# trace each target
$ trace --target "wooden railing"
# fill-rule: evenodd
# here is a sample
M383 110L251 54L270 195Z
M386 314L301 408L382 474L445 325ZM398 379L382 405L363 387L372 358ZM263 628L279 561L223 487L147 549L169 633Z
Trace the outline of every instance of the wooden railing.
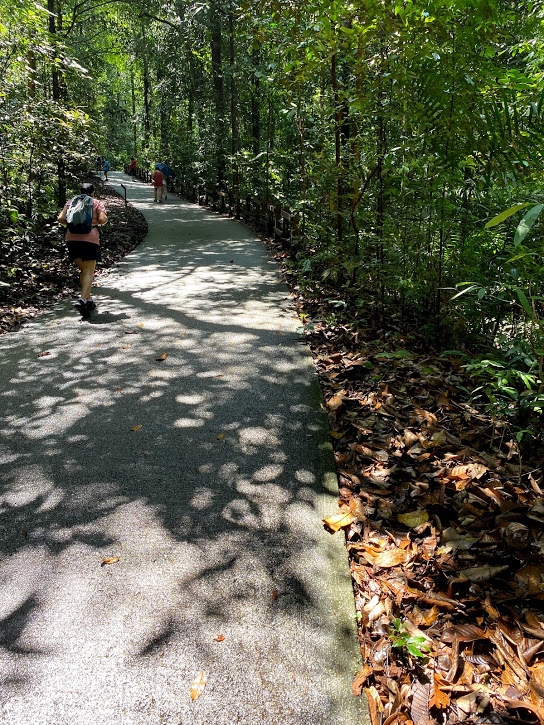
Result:
M298 212L292 212L288 206L249 195L242 198L237 190L227 188L222 189L196 185L184 179L177 178L173 179L169 178L167 184L169 192L176 194L202 206L206 206L212 210L253 224L256 228L277 239L293 242L300 234ZM145 183L150 183L152 179L152 171L137 168L136 173L136 178ZM128 165L124 165L124 172L128 173Z

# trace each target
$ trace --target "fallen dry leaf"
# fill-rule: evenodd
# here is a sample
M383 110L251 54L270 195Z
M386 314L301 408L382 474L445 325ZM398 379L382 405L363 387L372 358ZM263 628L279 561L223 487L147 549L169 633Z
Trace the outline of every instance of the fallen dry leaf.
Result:
M139 424L131 428L132 431L139 431L143 426L143 424Z
M351 687L354 695L358 697L361 693L366 681L371 673L373 672L373 667L367 663L357 675L353 681Z
M473 567L459 571L459 575L473 582L480 582L489 580L508 569L508 565L504 565L500 566L485 566Z
M225 436L225 434L221 433L217 435L217 440L222 440Z
M450 698L447 693L440 689L440 684L447 684L446 681L442 682L442 678L438 678L434 675L431 687L431 695L429 701L429 705L432 707L436 707L439 709L444 709L450 705Z
M348 526L354 521L354 514L350 511L340 513L332 516L322 520L324 524L326 529L331 533L335 533L341 528Z
M440 641L450 643L456 639L460 642L470 642L482 639L487 639L486 633L480 628L474 625L456 625L445 630L444 631Z
M204 671L200 671L193 682L191 687L190 694L193 701L202 695L204 689L207 681Z
M103 566L111 564L116 563L120 561L120 557L110 557L102 560L101 566Z
M337 394L327 400L326 405L330 410L334 411L340 408L343 404L343 400L341 396Z
M397 566L406 562L410 559L410 553L404 549L389 549L383 552L374 558L372 562L374 566L378 566L383 569L387 569L391 566Z
M156 356L156 361L163 361L167 359L168 358L168 354L166 352L162 352L157 358Z
M51 353L50 351L46 351L38 354L37 357L43 357L51 355Z
M214 641L219 642L221 642L225 640L225 639L224 635L220 634L214 638Z
M397 520L401 523L405 525L410 528L415 528L428 521L429 517L426 510L420 510L411 512L397 515Z

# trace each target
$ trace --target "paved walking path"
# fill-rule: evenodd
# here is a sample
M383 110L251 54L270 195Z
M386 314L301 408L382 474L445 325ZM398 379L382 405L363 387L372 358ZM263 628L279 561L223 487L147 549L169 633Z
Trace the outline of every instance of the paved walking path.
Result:
M365 722L361 701L352 696L349 683L360 667L353 615L353 603L341 533L333 537L323 531L320 518L335 511L337 487L316 378L287 292L263 246L244 226L174 197L161 205L152 203L153 189L120 174L111 174L114 188L124 179L130 199L149 221L149 238L101 281L96 293L99 309L90 322L82 322L66 300L15 332L0 337L0 620L0 722L12 725L354 725ZM200 670L208 677L203 695L192 703L189 688ZM101 566L106 557L120 557L117 563Z

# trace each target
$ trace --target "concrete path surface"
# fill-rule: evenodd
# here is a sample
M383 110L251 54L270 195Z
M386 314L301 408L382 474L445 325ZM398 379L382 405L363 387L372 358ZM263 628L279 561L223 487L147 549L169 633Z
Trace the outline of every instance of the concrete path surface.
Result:
M355 725L366 721L361 701L351 695L350 682L360 667L352 597L341 533L331 536L322 529L321 518L336 511L337 485L318 386L290 299L265 248L244 226L174 197L161 205L152 203L152 187L112 173L112 186L127 183L129 200L149 219L148 239L95 287L98 310L89 322L82 322L67 300L0 340L0 579L0 723L12 725L321 725ZM192 702L189 688L201 670L208 679L202 695ZM102 565L108 557L120 557L118 562Z

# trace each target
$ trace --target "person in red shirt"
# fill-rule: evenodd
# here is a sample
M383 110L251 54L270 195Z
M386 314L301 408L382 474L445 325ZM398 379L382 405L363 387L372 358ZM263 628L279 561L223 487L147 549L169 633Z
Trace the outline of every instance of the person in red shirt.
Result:
M156 169L152 177L153 181L154 191L154 202L162 203L163 183L164 179L164 175L160 170Z
M75 262L80 271L81 296L74 305L84 319L89 318L96 305L91 296L91 290L96 263L100 258L100 241L98 226L103 226L108 220L103 202L94 198L94 188L92 184L86 183L81 185L80 193L93 197L93 205L92 228L88 234L76 234L67 230L66 239L70 261ZM63 226L67 225L66 216L71 200L69 200L58 216L58 222Z

